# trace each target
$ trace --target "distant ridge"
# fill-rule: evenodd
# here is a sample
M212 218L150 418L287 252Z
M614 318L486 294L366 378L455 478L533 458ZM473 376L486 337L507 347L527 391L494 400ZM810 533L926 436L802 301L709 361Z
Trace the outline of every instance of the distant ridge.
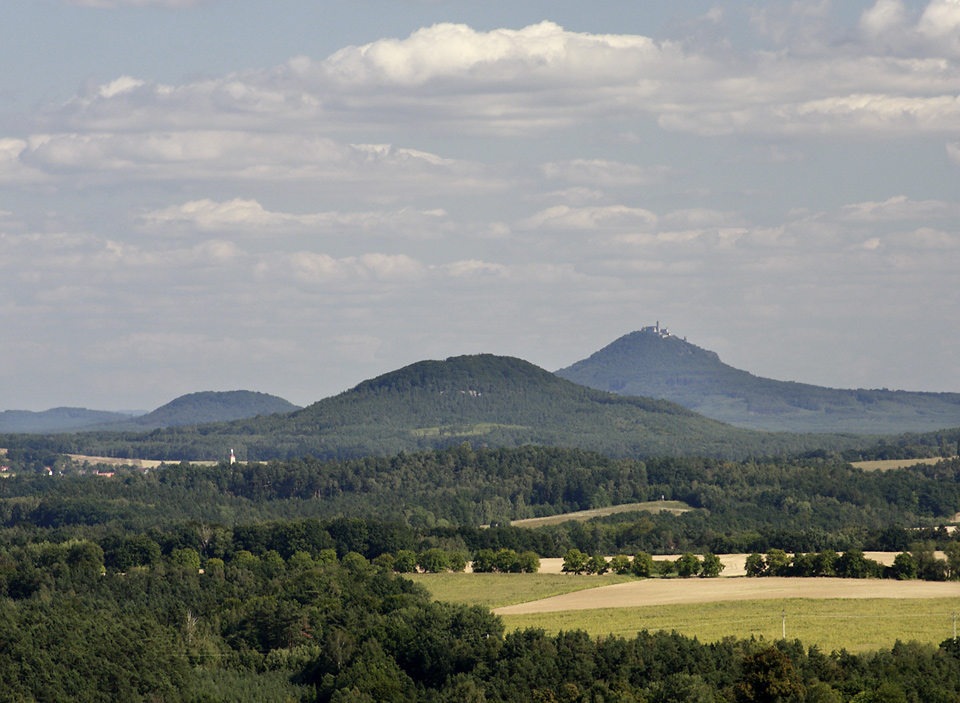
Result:
M43 411L6 410L0 413L0 433L45 433L76 430L108 423L115 423L130 420L132 415L114 412L91 410L85 408L59 407Z
M841 449L865 443L861 438L772 434L740 429L703 417L677 404L657 399L616 395L575 384L521 359L483 354L422 361L363 382L352 389L289 414L278 414L224 423L129 434L73 435L74 453L97 455L120 448L130 456L157 459L225 459L234 448L240 461L309 456L326 459L340 459L446 447L467 441L477 448L513 447L529 444L580 448L623 457L694 454L731 458L805 451L818 448Z
M881 434L930 431L960 426L960 394L877 390L844 390L759 377L723 363L718 355L670 334L658 324L623 336L585 359L556 372L558 376L594 388L624 395L654 397L677 403L705 416L744 428L793 432L847 432Z
M264 415L292 412L300 408L282 398L268 394L245 390L237 390L224 392L208 391L186 394L175 399L151 412L136 418L131 423L139 428L158 428L177 427L207 423L227 422Z
M187 394L179 397L149 413L136 416L125 413L89 410L82 408L57 408L40 412L9 410L0 413L0 433L53 433L83 431L139 431L208 423L226 422L264 415L293 412L301 407L276 396L252 391L239 390L225 392L207 391Z

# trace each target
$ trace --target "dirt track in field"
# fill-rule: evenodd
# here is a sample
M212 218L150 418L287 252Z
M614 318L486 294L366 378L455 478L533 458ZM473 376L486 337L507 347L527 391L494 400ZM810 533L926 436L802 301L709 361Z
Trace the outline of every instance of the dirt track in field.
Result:
M960 597L960 582L899 581L874 579L798 578L764 578L710 579L648 579L585 590L521 604L495 609L495 613L504 615L564 611L726 601L799 598L820 599L834 599L882 598L899 599Z

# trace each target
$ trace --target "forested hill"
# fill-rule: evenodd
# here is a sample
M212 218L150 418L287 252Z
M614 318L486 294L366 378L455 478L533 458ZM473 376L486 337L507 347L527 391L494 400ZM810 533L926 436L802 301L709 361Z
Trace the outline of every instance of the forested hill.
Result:
M262 460L310 455L327 460L444 447L467 440L475 447L507 447L528 444L575 447L599 451L612 456L632 456L698 454L727 458L799 452L814 449L840 449L868 444L866 439L833 435L780 435L739 429L703 417L671 402L606 393L574 384L520 359L489 355L453 357L444 361L423 361L359 384L353 389L293 413L205 426L173 428L137 435L90 433L61 438L57 450L62 452L177 460L223 458L234 448L239 459Z
M276 396L252 391L239 390L224 392L205 391L183 395L149 413L137 416L124 413L90 410L83 408L56 408L41 412L9 410L0 413L0 433L44 433L105 430L110 431L138 431L198 424L223 422L277 413L290 413L300 407Z
M674 336L662 336L653 332L639 331L625 335L589 357L557 372L558 376L594 388L626 395L655 397L672 401L708 417L746 428L774 431L805 432L850 432L883 434L929 431L960 426L960 394L875 390L845 390L762 378L724 364L717 355Z
M300 408L282 398L264 393L244 390L222 392L207 391L183 395L147 414L136 418L132 421L139 428L163 428L217 422L224 422L278 413L289 413Z

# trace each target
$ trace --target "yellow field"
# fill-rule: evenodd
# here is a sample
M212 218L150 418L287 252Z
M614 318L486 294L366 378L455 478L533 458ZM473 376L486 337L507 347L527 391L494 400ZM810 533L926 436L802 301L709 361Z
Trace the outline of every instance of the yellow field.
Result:
M879 460L855 462L850 463L856 468L859 468L865 471L885 471L914 466L918 464L932 465L944 460L943 458L937 457L935 458L912 459L890 460Z
M547 525L558 524L572 520L585 521L595 517L610 515L624 512L639 511L647 511L653 513L665 512L678 513L688 512L693 509L687 504L680 501L649 501L651 502L623 504L590 510L580 511L545 517L517 520L511 521L511 525L518 527L535 528Z
M111 466L130 466L138 468L156 468L163 464L172 465L180 463L176 461L167 461L140 459L119 458L73 454L67 454L71 459L79 463L101 464ZM190 464L205 466L215 465L220 462L212 461L191 461Z

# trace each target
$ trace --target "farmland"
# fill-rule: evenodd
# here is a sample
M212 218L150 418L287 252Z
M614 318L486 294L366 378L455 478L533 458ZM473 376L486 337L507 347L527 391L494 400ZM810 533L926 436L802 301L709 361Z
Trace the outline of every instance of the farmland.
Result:
M807 646L815 645L823 651L868 651L890 646L896 640L937 644L952 636L953 614L960 611L960 596L928 599L875 599L787 598L764 600L751 600L596 609L520 615L502 615L508 630L535 627L554 633L563 630L582 629L594 636L615 635L631 637L643 629L673 631L707 642L717 641L726 637L780 639L785 630L788 639L799 639Z
M630 503L594 509L570 512L552 516L515 520L510 523L516 527L534 528L557 524L573 520L582 522L594 518L629 512L647 511L654 514L664 512L678 514L692 510L690 506L683 502L674 500L668 501L661 500L638 503Z
M944 457L932 457L930 458L896 459L887 459L875 460L852 462L851 465L865 471L887 471L915 466L919 464L932 466L944 460Z
M833 650L866 651L889 645L896 640L938 643L952 635L953 614L960 612L960 586L954 582L891 581L868 579L729 578L709 579L636 579L618 575L576 576L557 573L555 560L543 560L546 571L536 574L446 574L413 576L439 600L480 604L492 608L503 619L508 630L536 627L553 633L581 628L594 636L613 635L632 637L642 629L675 631L705 641L716 641L725 637L778 639L785 634L828 652ZM736 570L744 555L730 555L722 558ZM886 561L888 554L873 555Z

